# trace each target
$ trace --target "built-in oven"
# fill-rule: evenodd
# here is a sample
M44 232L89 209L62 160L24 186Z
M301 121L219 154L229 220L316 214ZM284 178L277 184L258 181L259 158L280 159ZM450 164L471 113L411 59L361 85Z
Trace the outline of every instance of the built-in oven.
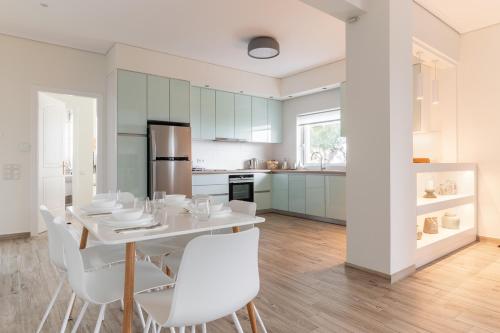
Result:
M229 200L240 200L244 201L253 202L254 200L254 178L253 174L242 174L240 175L229 175Z

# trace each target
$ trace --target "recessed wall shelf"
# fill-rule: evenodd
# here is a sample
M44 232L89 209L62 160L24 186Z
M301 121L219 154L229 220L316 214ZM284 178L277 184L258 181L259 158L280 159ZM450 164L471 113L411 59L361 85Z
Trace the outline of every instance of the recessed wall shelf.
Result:
M477 236L477 223L476 212L477 194L476 185L477 173L475 164L467 163L430 163L426 164L414 164L414 168L416 183L416 224L422 228L427 217L438 218L438 233L434 234L423 233L421 239L416 241L415 266L419 267L425 265L475 241ZM441 195L437 194L437 198L423 198L425 191L425 185L431 180L437 189L439 185L448 182L456 184L456 194L448 195ZM442 226L442 218L445 213L454 213L460 220L459 229L447 229Z

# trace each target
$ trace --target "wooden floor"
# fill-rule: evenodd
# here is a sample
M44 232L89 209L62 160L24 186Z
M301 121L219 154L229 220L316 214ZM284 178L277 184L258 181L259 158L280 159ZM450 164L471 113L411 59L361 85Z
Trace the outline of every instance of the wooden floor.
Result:
M345 256L345 228L338 226L271 214L266 214L267 223L262 226L260 254L261 291L256 304L270 332L472 332L500 332L500 249L493 243L476 243L418 272L413 276L393 285L380 278L352 269L345 268L343 264ZM57 274L48 261L46 236L41 236L37 238L0 242L0 332L34 332L53 291L57 283ZM57 332L69 294L70 288L66 287L45 327L43 332ZM101 332L120 332L121 312L117 303L108 308ZM208 324L208 332L235 332L228 318ZM97 316L97 306L90 306L80 331L91 332ZM245 332L250 332L247 313L242 310L239 314ZM141 332L137 317L135 321L136 332Z

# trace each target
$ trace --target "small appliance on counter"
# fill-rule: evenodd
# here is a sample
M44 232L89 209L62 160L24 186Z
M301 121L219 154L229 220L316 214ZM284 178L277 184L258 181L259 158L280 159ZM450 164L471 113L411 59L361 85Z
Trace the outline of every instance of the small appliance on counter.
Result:
M159 122L148 122L148 194L151 199L154 191L164 191L168 194L183 194L190 198L192 194L191 134L191 129L188 124L174 124Z
M266 161L266 163L267 169L272 170L278 169L279 165L279 161L275 160L270 160Z
M249 169L258 169L259 167L260 162L257 158L253 158L247 161Z

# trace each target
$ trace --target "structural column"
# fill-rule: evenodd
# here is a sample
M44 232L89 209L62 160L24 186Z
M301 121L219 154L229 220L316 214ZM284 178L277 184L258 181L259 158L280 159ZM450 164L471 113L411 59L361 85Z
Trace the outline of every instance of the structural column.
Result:
M412 45L412 0L367 0L366 13L354 22L346 23L347 99L347 110L344 116L346 128L348 148L347 175L347 264L359 268L389 276L394 280L412 271L416 246L415 226L416 222L415 181L412 170L412 73L411 51Z

